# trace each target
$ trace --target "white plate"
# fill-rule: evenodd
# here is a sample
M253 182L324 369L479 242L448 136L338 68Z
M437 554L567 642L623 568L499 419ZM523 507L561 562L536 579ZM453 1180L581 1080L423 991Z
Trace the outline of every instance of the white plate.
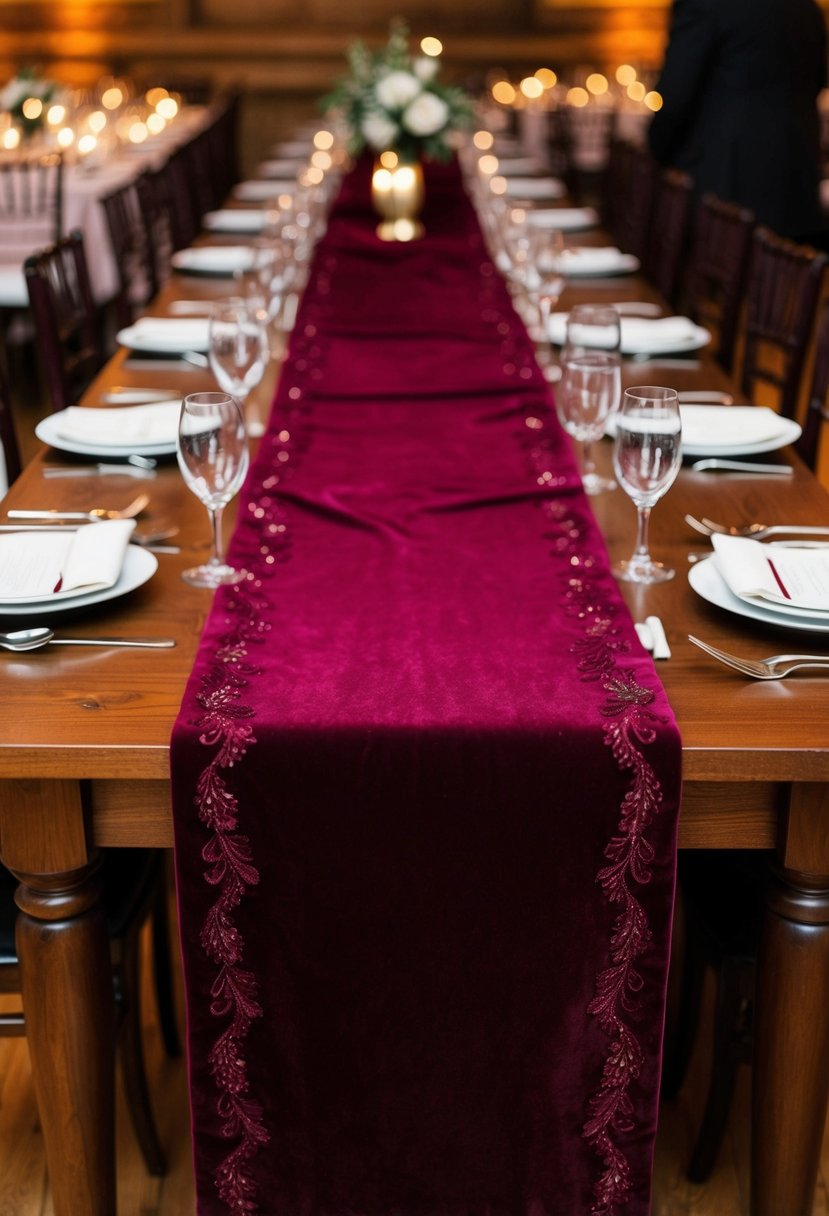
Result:
M600 278L621 276L637 272L640 267L639 260L633 255L619 252L612 256L609 255L605 261L591 260L580 261L577 257L564 256L558 260L542 259L542 264L552 269L559 261L559 272L564 274L567 278L578 279Z
M204 227L211 231L228 233L259 234L263 231L265 220L265 211L258 209L228 208L207 213L203 218Z
M176 450L176 443L167 444L161 443L124 445L100 444L93 446L62 437L61 430L63 410L45 417L35 428L35 434L42 442L56 449L83 456L109 458L127 457L131 455L154 456L173 455Z
M209 342L208 337L209 319L152 318L162 323L148 331L139 323L120 330L116 335L116 342L136 352L173 355L191 351L207 353Z
M799 614L781 611L745 601L733 594L723 579L710 557L691 566L688 576L689 582L693 590L709 603L738 615L776 626L804 631L829 633L829 622L824 614L814 618L804 611Z
M545 230L568 232L589 229L597 226L599 218L595 209L588 207L580 208L538 208L530 210L527 215L528 221L531 226Z
M157 569L158 561L153 553L136 545L128 545L119 579L112 587L84 593L72 592L58 593L45 600L31 600L0 600L0 616L13 615L17 616L48 617L54 614L104 602L125 595L141 586L151 578Z
M759 441L726 445L719 444L697 444L689 447L683 439L682 448L683 457L695 458L716 457L736 457L757 455L778 450L794 442L801 436L802 428L798 423L791 419L781 417L779 435Z
M623 317L621 330L622 336L621 353L626 356L644 354L657 360L662 356L679 355L701 349L709 343L711 334L705 328L694 325L686 332L687 336L680 336L670 341L664 339L660 344L655 335L654 340L645 345L635 341L631 347L629 334ZM551 340L558 345L562 344L566 331L566 320L569 313L562 312L551 315L549 331Z
M531 178L519 177L507 178L507 196L514 199L525 199L529 201L547 198L555 199L563 197L566 192L563 183L556 178L548 177Z
M250 246L232 245L217 245L213 246L202 246L180 250L172 256L171 263L176 270L192 274L212 276L231 277L238 271L243 272L249 271L253 267L254 251Z
M271 179L269 180L251 180L238 183L232 191L234 197L244 201L266 202L277 199L279 195L292 192L287 188L293 183Z

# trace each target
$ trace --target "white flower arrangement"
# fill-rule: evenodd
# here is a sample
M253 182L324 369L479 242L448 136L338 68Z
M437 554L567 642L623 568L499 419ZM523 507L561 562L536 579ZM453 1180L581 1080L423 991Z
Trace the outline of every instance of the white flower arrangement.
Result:
M9 113L22 124L25 133L33 133L43 122L43 111L35 117L28 117L23 110L24 102L30 98L38 99L45 105L55 97L58 91L58 86L55 81L37 76L32 68L24 68L8 81L0 92L0 109Z
M471 120L472 106L463 90L437 83L438 61L425 55L412 57L408 48L408 29L399 23L392 26L387 46L373 55L360 43L352 44L348 53L350 72L321 103L325 109L339 114L350 130L349 151L355 156L366 147L378 152L392 149L403 159L427 158L445 160L450 154L448 135Z

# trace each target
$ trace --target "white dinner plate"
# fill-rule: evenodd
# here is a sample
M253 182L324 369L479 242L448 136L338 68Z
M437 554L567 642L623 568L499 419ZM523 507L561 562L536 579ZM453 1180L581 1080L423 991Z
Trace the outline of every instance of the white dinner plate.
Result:
M571 232L589 229L597 226L599 219L598 213L592 207L569 208L534 208L527 213L527 218L530 225L539 229L566 232Z
M111 458L127 457L131 455L138 455L150 457L176 454L176 442L122 445L104 444L88 444L66 438L61 434L61 428L64 410L45 417L35 428L35 434L42 442L56 449L74 454L92 457Z
M231 277L237 272L246 272L252 269L255 251L250 246L234 245L215 245L188 248L175 252L170 261L176 270L191 274L224 277Z
M640 267L640 262L634 255L615 251L604 259L592 258L580 260L575 249L569 257L566 253L560 258L542 257L540 261L543 269L556 269L568 278L581 279L615 277L636 273Z
M718 457L736 457L757 455L778 450L794 442L800 437L803 428L793 419L779 417L779 429L776 434L759 440L744 442L716 443L696 443L688 444L683 435L682 446L683 457L695 458Z
M119 579L113 586L89 592L59 592L45 600L0 600L0 616L10 615L43 618L54 614L104 602L123 596L143 585L152 577L159 565L155 555L148 550L135 545L127 545L124 561Z
M681 335L668 340L663 333L661 343L658 339L658 332L648 341L631 341L629 330L622 317L621 336L622 334L621 353L626 356L646 354L657 359L662 356L680 355L704 348L710 341L710 332L703 327L691 324ZM561 312L551 315L549 329L551 341L560 346L564 341L568 313Z
M202 218L204 226L207 230L223 233L262 234L265 222L265 211L260 209L228 208L209 212Z
M116 335L116 339L119 344L135 351L168 355L182 354L191 351L206 353L209 345L209 320L194 318L181 319L177 318L146 318L160 323L147 328L138 323L120 330Z
M729 612L765 623L785 628L814 632L829 633L829 623L824 613L812 617L805 609L797 614L788 610L782 611L743 600L731 592L718 570L712 558L706 558L690 567L688 578L692 589L706 601Z

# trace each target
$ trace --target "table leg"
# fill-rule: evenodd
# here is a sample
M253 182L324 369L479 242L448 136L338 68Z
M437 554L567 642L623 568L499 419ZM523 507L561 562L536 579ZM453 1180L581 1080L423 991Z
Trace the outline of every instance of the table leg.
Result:
M758 966L754 1057L751 1216L811 1216L829 1094L829 877L826 818L825 791L810 799L808 786L793 795L780 852L783 865L771 875Z
M114 1216L116 1210L114 1152L114 1010L110 959L103 916L97 905L96 852L88 843L81 789L76 782L38 781L0 782L0 834L3 863L19 878L17 946L20 961L26 1030L56 1216Z

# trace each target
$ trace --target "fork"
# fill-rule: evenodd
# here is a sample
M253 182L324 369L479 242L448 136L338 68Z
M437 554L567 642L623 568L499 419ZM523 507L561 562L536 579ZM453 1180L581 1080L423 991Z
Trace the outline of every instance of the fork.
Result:
M689 634L687 639L715 659L745 675L759 680L774 680L782 678L800 668L809 667L829 670L829 655L786 654L770 656L761 660L752 660L733 655L710 645Z
M684 517L686 523L702 535L710 536L714 533L755 539L760 540L772 535L787 534L812 535L829 535L829 526L785 525L769 525L761 523L753 523L740 527L723 525L705 517L700 520L687 513Z
M94 508L88 511L76 512L63 512L59 510L40 511L36 510L11 510L7 513L10 519L65 519L88 520L94 521L105 520L131 519L136 517L149 505L150 499L147 494L140 494L129 504L121 509Z

